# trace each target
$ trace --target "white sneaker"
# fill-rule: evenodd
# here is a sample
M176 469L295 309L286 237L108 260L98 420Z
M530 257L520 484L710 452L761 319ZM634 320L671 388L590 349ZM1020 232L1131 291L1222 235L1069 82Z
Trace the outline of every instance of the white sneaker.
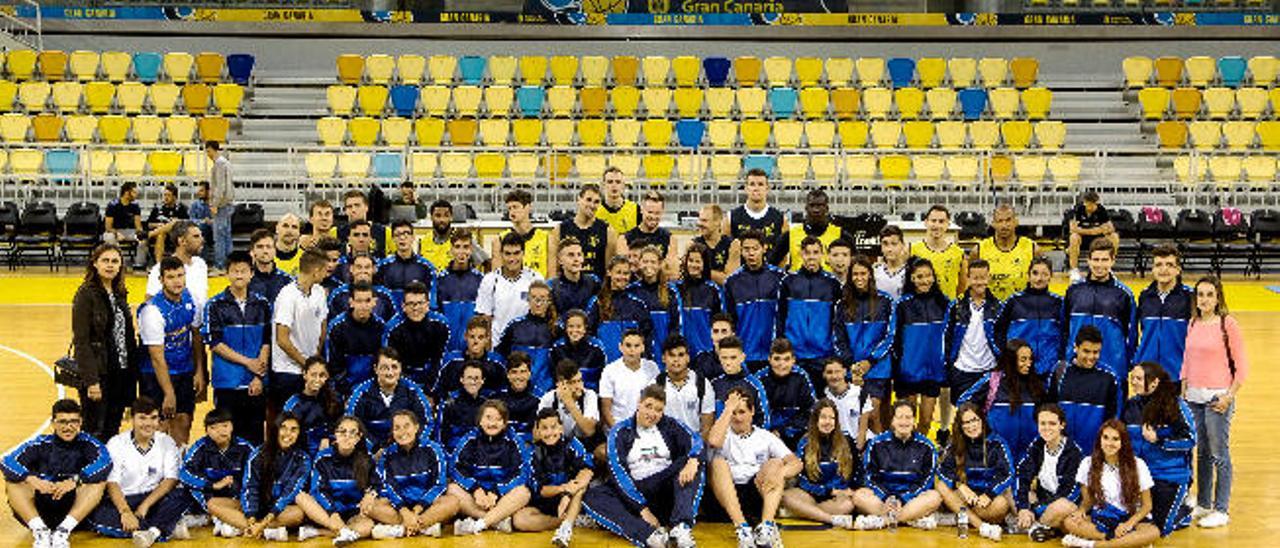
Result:
M264 529L262 533L264 540L283 542L288 542L288 535L286 527L274 527L270 528Z
M570 544L572 536L572 524L566 522L561 524L555 531L551 540L552 545L562 548L568 548Z
M180 521L174 528L170 536L170 540L190 540L191 538L190 531L187 523Z
M1228 525L1230 520L1227 513L1218 511L1214 511L1197 522L1198 526L1202 528L1218 528Z
M746 524L741 524L736 527L736 533L738 541L738 548L756 548L755 540L750 527Z
M184 524L189 528L197 528L209 525L211 517L207 514L189 514L184 516L180 522Z
M772 522L765 522L758 525L754 532L754 540L757 547L764 546L769 546L775 548L781 548L782 544L780 534L776 525Z
M512 517L507 517L502 520L495 525L494 528L496 530L503 533L511 533L513 530L512 521Z
M1062 538L1062 545L1073 548L1093 548L1095 544L1094 541L1088 540L1078 536L1069 534Z
M157 541L160 536L160 531L153 527L142 530L137 530L132 533L132 541L135 548L149 548Z
M937 519L933 513L908 523L909 525L915 528L923 530L934 530L937 526Z
M52 531L46 527L43 527L32 530L33 541L32 546L34 548L51 548L51 543Z
M403 525L397 525L379 524L374 526L371 532L371 538L378 540L397 538L402 538L405 532Z
M442 527L440 523L436 523L431 526L423 530L419 533L420 535L429 536L437 538L441 537L442 533Z
M318 528L311 526L304 526L299 526L298 533L298 541L301 542L320 536L321 532Z
M572 527L582 529L599 529L599 526L594 519L584 513L578 515Z
M57 527L51 532L49 539L49 548L70 548L69 538L71 532L61 527Z
M646 540L646 548L666 548L669 537L665 529L659 528L654 530Z
M1192 521L1198 521L1214 512L1212 509L1203 507L1195 506L1190 514Z
M468 517L456 520L454 523L454 535L459 536L477 534L482 530L477 520Z
M984 523L979 526L979 535L984 538L987 538L993 541L1000 542L1003 532L1001 526L993 523Z
M1078 269L1072 268L1069 275L1071 284L1079 283L1084 280L1084 276Z
M853 528L856 530L877 530L885 528L885 521L883 517L876 515L858 515L854 521Z
M691 528L686 524L682 523L671 529L669 536L671 541L675 544L676 548L695 548L697 544L693 536Z
M850 529L854 529L854 518L850 515L833 515L831 525L837 528Z
M348 528L344 527L339 532L332 542L334 546L340 547L349 545L359 539L359 535L354 531Z

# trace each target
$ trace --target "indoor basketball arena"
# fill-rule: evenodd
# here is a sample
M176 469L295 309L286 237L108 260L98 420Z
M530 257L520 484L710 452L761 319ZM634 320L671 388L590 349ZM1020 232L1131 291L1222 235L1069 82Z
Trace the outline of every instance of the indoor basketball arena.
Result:
M253 546L286 541L322 545L769 547L880 543L914 546L1263 546L1280 531L1266 509L1280 498L1280 468L1266 455L1280 376L1266 368L1280 339L1280 4L1263 0L290 0L0 2L0 364L6 380L0 440L8 517L0 521L0 546Z

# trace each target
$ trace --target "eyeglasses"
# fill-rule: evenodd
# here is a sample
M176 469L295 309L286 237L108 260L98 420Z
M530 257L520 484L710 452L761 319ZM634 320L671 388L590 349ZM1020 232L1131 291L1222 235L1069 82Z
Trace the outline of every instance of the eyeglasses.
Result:
M82 419L58 419L51 422L56 426L77 426L82 424Z

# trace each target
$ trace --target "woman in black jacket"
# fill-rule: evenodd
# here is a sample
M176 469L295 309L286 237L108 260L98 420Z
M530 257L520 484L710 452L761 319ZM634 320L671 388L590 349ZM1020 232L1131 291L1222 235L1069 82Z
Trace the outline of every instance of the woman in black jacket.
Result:
M79 397L84 409L84 430L98 439L105 440L118 433L124 410L135 399L136 367L134 360L136 349L135 331L128 303L120 248L113 244L100 244L91 254L84 280L74 296L72 315L74 357L78 363L81 380Z

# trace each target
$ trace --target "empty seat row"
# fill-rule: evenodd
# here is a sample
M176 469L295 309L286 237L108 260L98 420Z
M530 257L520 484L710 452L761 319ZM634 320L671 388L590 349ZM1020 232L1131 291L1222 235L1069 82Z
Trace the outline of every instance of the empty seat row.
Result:
M141 52L133 53L117 51L99 52L87 50L76 50L69 54L59 50L13 50L0 55L6 73L13 80L24 81L38 78L49 81L75 80L84 82L102 79L117 83L132 79L146 83L156 82L162 78L175 83L185 83L193 80L211 84L227 80L243 85L249 84L255 62L254 56L249 54L233 54L225 56L216 52L202 52L195 55L185 52Z
M178 108L192 114L206 114L211 106L224 115L239 114L245 95L245 87L234 83L220 83L213 86L203 83L189 83L181 86L171 83L157 83L149 86L139 82L126 82L117 85L106 81L95 81L84 84L73 81L62 81L51 84L43 81L30 81L18 83L0 79L0 112L9 112L16 105L29 112L40 112L52 108L62 113L87 112L98 114L113 112L137 114L147 109L158 114L172 113Z
M148 175L159 177L176 177L180 175L191 177L207 177L209 166L207 158L201 150L175 151L108 150L98 149L85 152L67 149L0 149L0 171L7 167L9 172L15 175L36 177L43 176L74 175L86 172L95 177L117 176L124 177L141 177Z
M317 133L320 143L329 146L340 146L348 142L357 146L407 146L412 136L417 146L437 147L447 143L454 146L581 147L695 147L764 149L769 148L865 148L998 148L1025 149L1034 145L1046 149L1062 148L1066 136L1066 124L1059 121L1032 122L1019 120L1001 122L921 121L788 121L682 120L675 122L663 119L638 120L628 119L539 120L535 119L456 119L422 118L415 120L397 117L381 119L358 117L350 120L327 116L317 121Z
M1206 56L1195 56L1184 59L1171 56L1159 57L1154 60L1143 56L1133 56L1123 59L1122 66L1127 87L1138 88L1153 85L1172 88L1185 84L1194 87L1206 87L1216 84L1228 87L1237 87L1247 83L1261 87L1270 86L1275 80L1280 67L1280 63L1275 56L1256 56L1248 59L1238 56L1227 56L1216 59Z
M1208 156L1183 156L1174 158L1174 170L1178 180L1185 183L1207 182L1232 183L1243 181L1254 183L1272 183L1276 181L1277 173L1277 156L1250 156L1230 155Z
M1142 88L1137 95L1145 119L1159 119L1171 116L1178 119L1193 119L1198 117L1257 119L1266 115L1274 118L1280 110L1280 88L1267 89L1252 86L1236 88L1213 87L1202 90L1189 87L1181 87L1172 89L1157 87Z
M43 114L32 117L15 113L0 115L0 139L7 143L19 143L28 141L85 143L98 142L115 145L131 142L143 144L172 143L192 143L198 135L200 142L212 141L226 142L230 127L229 119L220 116L194 117L178 115L163 118L149 115L133 117L110 115L99 117L88 115L73 115L66 118L52 114Z
M763 82L770 86L880 86L887 83L895 87L916 85L927 88L937 87L949 82L952 87L986 86L995 87L1010 83L1019 88L1031 87L1037 81L1039 62L1033 58L951 58L863 58L769 57L762 60L754 56L727 57L663 56L620 56L609 58L601 56L463 56L406 54L396 57L384 54L361 55L344 54L337 57L338 79L346 84L398 82L413 85L428 81L439 85L492 83L498 85L572 85L602 86L606 84L693 87L704 85L721 87L732 84L742 87L756 86Z
M1280 121L1253 122L1249 121L1232 121L1224 122L1201 120L1188 123L1180 121L1162 121L1155 127L1160 148L1175 149L1190 147L1202 150L1225 148L1240 150L1258 146L1266 150L1280 150Z

